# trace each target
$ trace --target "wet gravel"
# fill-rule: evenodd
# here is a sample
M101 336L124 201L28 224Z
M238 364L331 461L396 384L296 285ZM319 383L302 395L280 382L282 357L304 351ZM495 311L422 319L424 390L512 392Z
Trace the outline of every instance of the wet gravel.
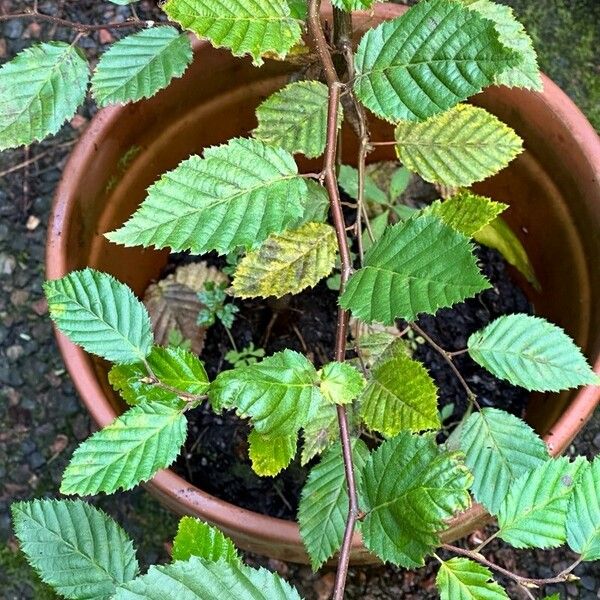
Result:
M45 496L56 496L62 472L78 442L90 433L91 425L66 374L55 344L42 292L44 243L51 198L64 166L70 145L85 128L94 110L87 105L57 136L28 150L21 149L0 154L0 336L0 600L49 599L55 597L35 576L18 553L10 525L9 506L14 500ZM176 520L140 489L136 491L93 500L122 522L135 539L143 565L168 559L167 544L175 533ZM406 572L393 568L350 569L347 597L369 600L399 598L427 599L436 597L434 587L435 565L430 562L419 572ZM516 552L500 543L490 544L489 556L500 564L531 576L546 577L563 569L574 558L567 550ZM39 38L72 40L72 32L24 21L10 20L0 24L0 62L7 60ZM125 19L130 9L94 0L72 1L39 2L40 11L86 22ZM306 599L324 600L329 597L333 584L333 572L312 574L308 568L248 556L248 562L263 564L279 572L297 586ZM562 598L600 599L600 564L579 566L575 573L581 577L579 583L556 587ZM600 452L600 417L598 413L575 443L570 452L592 456ZM113 37L107 31L94 34L81 41L92 61ZM0 0L0 13L19 12L31 7L32 2ZM136 5L142 18L154 18L159 14L154 5L145 0ZM525 598L520 591L509 588L510 598ZM4 173L31 159L27 167Z

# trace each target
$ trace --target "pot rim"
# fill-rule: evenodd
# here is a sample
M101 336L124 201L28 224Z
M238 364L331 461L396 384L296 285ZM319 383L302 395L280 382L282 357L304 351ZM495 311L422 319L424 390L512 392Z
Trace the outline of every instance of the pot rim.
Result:
M171 508L181 513L184 507L225 529L247 539L297 548L302 542L296 522L269 516L245 509L206 493L169 469L165 469L158 472L145 486ZM73 191L85 174L85 165L88 157L111 129L116 126L126 110L126 106L115 106L102 109L96 114L71 153L55 193L48 228L45 265L47 279L61 278L67 274L68 236L62 234L68 227L74 215L75 195ZM59 349L82 402L98 426L103 428L118 416L107 399L90 358L85 351L69 341L67 337L54 328ZM543 74L544 92L534 92L572 135L581 149L596 180L600 182L600 164L591 163L590 157L600 156L600 139L592 126L580 110L556 84ZM592 415L600 399L600 387L590 385L579 390L544 438L553 456L563 452ZM491 519L482 506L475 503L466 511L456 516L449 522L448 539L456 539ZM396 5L380 4L376 12L380 20L397 16L407 8ZM193 38L194 52L211 47L209 42ZM355 533L352 546L353 551L363 550L360 534ZM593 367L600 375L600 356Z

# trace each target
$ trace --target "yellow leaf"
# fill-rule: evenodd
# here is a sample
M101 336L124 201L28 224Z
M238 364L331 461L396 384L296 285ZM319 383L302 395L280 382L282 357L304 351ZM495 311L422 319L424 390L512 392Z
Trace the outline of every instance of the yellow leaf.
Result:
M323 278L330 274L335 264L337 249L335 231L330 225L319 223L307 223L297 229L270 236L258 249L247 254L238 265L233 283L233 291L235 295L242 298L275 296L280 297L290 293L295 294L308 287L313 287Z
M252 469L260 476L275 476L283 469L287 467L293 459L296 452L297 444L297 433L286 436L268 436L258 433L254 428L248 436L249 448L249 455L252 462Z
M397 154L399 158L408 169L421 175L426 181L452 186L469 186L474 182L483 180L504 168L522 151L522 141L512 129L484 109L468 105L458 105L451 109L421 122L402 121L398 123L395 133Z

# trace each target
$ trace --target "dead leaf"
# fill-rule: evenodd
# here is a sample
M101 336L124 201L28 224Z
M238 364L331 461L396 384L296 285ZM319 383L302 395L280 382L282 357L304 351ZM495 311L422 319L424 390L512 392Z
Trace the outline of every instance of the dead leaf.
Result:
M170 332L177 329L185 339L191 340L191 349L195 354L200 354L203 348L206 329L197 325L197 316L203 305L197 297L197 293L203 290L206 282L211 281L218 283L228 283L228 277L215 267L208 266L206 262L201 262L182 266L177 268L175 272L155 284L150 285L145 292L144 303L150 315L156 343L160 345L168 345Z

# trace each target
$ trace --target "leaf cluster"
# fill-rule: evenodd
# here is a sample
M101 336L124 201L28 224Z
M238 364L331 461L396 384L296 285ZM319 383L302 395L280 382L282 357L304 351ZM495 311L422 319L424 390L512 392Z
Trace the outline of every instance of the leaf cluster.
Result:
M50 314L59 330L87 351L114 363L108 379L131 408L78 447L62 478L62 493L85 495L129 489L173 463L187 438L187 412L205 401L217 412L230 409L250 422L249 457L257 474L273 477L291 463L302 437L301 462L306 464L323 454L310 473L297 512L301 534L315 570L340 549L348 517L349 493L342 444L353 457L361 519L358 524L365 546L382 560L413 569L434 553L451 518L471 505L471 495L498 519L498 536L514 546L549 548L566 543L586 561L600 558L600 462L550 457L545 444L525 422L499 409L481 408L467 386L469 409L445 445L435 442L441 424L436 383L395 329L399 318L409 323L470 298L490 287L476 260L475 241L497 248L535 284L535 275L521 244L499 215L508 207L466 188L505 168L524 148L518 135L495 116L464 101L487 86L497 84L539 89L541 82L531 41L510 10L487 0L423 0L404 14L365 32L352 56L354 77L342 85L347 99L394 125L394 147L403 167L395 168L386 187L370 176L359 190L360 169L341 165L338 182L356 204L358 234L364 216L367 242L358 249L358 262L339 296L341 324L349 316L372 331L366 339L357 336L355 361L332 360L319 369L303 354L287 349L265 357L263 349L251 346L226 355L232 367L210 381L199 357L180 344L159 346L147 309L127 287L107 274L86 268L45 284ZM107 238L116 244L228 255L233 284L208 280L195 299L202 304L196 322L206 328L218 321L230 329L239 308L227 298L280 298L313 287L333 272L347 231L329 224L328 208L341 209L322 185L322 174L302 175L294 155L319 158L349 113L332 118L330 88L319 81L295 80L270 96L256 109L257 125L249 137L235 138L186 159L153 184L136 212ZM82 502L45 500L13 505L14 528L28 558L44 580L67 598L299 598L298 593L274 574L245 566L231 542L221 532L190 518L182 520L174 545L174 562L139 575L131 540L107 516ZM76 46L51 41L27 49L0 69L0 149L25 144L55 132L83 100L90 78L87 62ZM465 353L494 376L530 390L557 391L599 382L580 349L561 328L539 317L517 314L501 317L470 335ZM300 0L167 0L163 7L171 21L237 56L249 55L255 64L301 52L307 5ZM124 37L101 57L90 82L98 105L136 101L154 94L184 73L192 58L190 39L171 25L161 25ZM507 596L475 554L441 561L437 582L442 598L501 599ZM399 201L414 174L451 192L426 208L406 207ZM371 9L373 0L333 0L337 10ZM338 439L338 416L349 415L348 438Z

